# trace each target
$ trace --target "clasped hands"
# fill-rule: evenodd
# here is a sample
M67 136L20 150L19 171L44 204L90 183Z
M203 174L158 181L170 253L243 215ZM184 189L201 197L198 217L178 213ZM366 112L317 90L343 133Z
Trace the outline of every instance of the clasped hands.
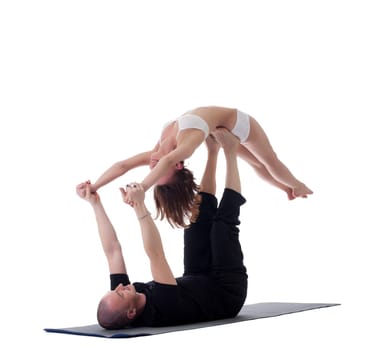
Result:
M136 205L144 202L145 196L145 192L143 188L142 184L134 182L133 183L127 184L125 188L120 188L121 195L124 202L132 207ZM101 200L97 192L91 192L91 184L90 180L87 181L82 183L76 186L76 192L79 197L86 200L92 204Z

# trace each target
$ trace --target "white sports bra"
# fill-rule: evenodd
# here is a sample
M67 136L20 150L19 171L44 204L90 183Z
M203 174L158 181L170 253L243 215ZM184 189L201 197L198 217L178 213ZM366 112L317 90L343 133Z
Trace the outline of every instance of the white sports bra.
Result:
M196 129L203 131L205 135L205 139L208 137L209 133L209 127L205 120L204 120L200 117L194 114L187 114L180 116L177 120L179 131L191 128Z
M176 120L178 127L178 133L183 130L188 129L197 129L203 131L205 136L205 140L208 137L209 133L209 127L205 120L204 120L200 117L194 114L184 114L176 119L175 122ZM167 127L167 126L174 122L174 121L170 121L163 126L162 133Z

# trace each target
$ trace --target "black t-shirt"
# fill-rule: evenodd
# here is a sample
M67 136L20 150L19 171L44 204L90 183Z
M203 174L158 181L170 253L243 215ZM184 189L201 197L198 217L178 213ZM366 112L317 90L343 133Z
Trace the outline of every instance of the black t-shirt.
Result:
M132 324L134 326L167 326L181 323L177 318L180 314L177 314L178 304L178 290L177 286L158 283L154 281L146 283L135 282L133 284L137 292L145 294L146 298L146 303L143 312L135 320ZM115 289L121 282L124 286L130 283L128 275L124 274L115 274L110 275L111 281L111 290Z
M245 295L239 299L238 297L220 286L215 279L209 275L195 275L176 278L177 285L171 285L163 284L153 281L145 283L135 282L133 284L137 292L145 294L146 298L146 303L143 312L135 320L132 324L134 326L168 326L189 323L200 322L235 316L244 301ZM130 283L128 275L124 274L114 274L110 275L111 281L111 289L115 289L119 283L126 285ZM238 290L239 286L233 286Z

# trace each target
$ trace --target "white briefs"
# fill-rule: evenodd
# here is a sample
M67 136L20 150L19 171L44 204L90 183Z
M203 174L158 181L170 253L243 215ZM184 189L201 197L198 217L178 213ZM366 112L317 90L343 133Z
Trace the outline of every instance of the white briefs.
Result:
M194 129L198 129L204 132L206 139L210 132L209 127L205 120L199 116L194 114L187 113L183 115L176 119L178 126L179 131L192 128ZM240 143L244 143L247 139L249 135L250 129L250 116L241 111L237 110L237 119L234 128L230 131L240 139ZM168 122L164 128L170 123L172 122Z
M247 139L249 135L250 131L250 116L241 111L237 110L237 120L234 127L231 131L232 133L240 139L240 143L244 143Z

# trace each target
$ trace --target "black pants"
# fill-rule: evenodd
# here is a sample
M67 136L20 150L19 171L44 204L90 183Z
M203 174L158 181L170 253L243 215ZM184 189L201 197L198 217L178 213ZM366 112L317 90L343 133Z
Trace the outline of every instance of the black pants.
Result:
M239 218L240 210L240 206L245 203L244 197L239 193L230 189L225 189L222 198L218 207L216 197L210 194L202 192L200 197L202 197L199 215L195 223L185 230L184 235L184 275L207 275L214 279L220 288L223 295L223 304L225 313L235 317L243 304L247 293L247 278L246 269L243 263L243 255L239 239L239 230L237 226L240 224Z

